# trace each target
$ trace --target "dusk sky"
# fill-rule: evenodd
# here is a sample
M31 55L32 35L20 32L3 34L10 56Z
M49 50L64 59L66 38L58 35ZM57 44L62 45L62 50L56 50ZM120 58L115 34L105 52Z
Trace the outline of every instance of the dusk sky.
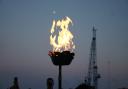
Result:
M97 55L98 71L101 75L101 79L99 79L99 89L116 89L122 87L128 87L128 0L0 0L0 89L8 89L12 84L14 76L18 76L20 89L26 89L30 88L35 89L46 89L46 79L51 76L54 80L55 86L54 84L54 89L57 89L58 81L57 82L58 76L58 67L53 65L49 56L48 55L49 50L53 50L49 42L50 31L52 24L52 20L54 19L56 20L61 19L67 16L71 18L73 22L73 26L70 27L70 31L74 34L74 43L76 46L75 52L75 56L70 66L65 66L62 68L63 82L62 80L63 89L75 88L77 86L81 83L83 83L88 71L88 66L90 49L92 36L92 31L93 25L97 30Z

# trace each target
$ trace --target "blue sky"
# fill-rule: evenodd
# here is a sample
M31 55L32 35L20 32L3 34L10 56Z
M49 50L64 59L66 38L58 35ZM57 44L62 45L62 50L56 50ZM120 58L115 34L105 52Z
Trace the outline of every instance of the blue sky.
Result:
M19 80L20 86L23 89L31 87L33 89L46 89L46 78L50 77L54 78L55 82L55 89L57 88L58 68L52 64L50 57L48 55L48 51L52 49L49 43L50 29L52 25L52 19L60 19L68 15L73 21L73 26L71 27L71 31L74 35L74 42L76 46L75 53L75 57L70 66L63 67L63 88L65 89L74 88L81 83L84 82L84 79L87 73L89 57L90 48L92 33L92 28L94 25L97 30L98 28L97 35L97 56L99 71L102 77L99 81L99 89L116 89L120 87L128 87L128 74L127 70L128 66L128 33L128 1L126 0L67 0L0 0L0 89L5 89L12 85L12 81L14 76L18 76ZM52 11L56 11L55 15Z

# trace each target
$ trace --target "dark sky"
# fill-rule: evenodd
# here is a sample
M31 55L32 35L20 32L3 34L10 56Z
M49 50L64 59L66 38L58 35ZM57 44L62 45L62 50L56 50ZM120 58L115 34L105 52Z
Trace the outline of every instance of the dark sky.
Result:
M57 89L58 68L52 64L50 57L48 55L48 51L52 49L49 43L50 30L52 25L52 19L60 19L66 17L64 16L69 16L73 21L73 26L71 27L71 31L74 35L74 42L76 46L75 53L75 57L70 66L63 67L63 89L75 88L79 84L83 82L85 77L87 73L89 58L90 47L92 34L92 28L94 25L97 30L98 28L97 35L97 56L99 71L102 77L99 81L99 89L116 89L120 87L128 87L128 70L127 72L128 64L128 0L0 0L0 89L6 89L13 84L12 83L13 77L18 76L21 89L27 89L30 87L33 89L46 89L46 78L50 77L54 78L55 82L55 89Z

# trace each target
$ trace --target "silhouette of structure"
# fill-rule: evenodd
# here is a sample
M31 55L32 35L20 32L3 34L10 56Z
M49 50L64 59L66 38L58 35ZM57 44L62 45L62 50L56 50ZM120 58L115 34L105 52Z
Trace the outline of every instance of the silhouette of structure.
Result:
M47 89L53 89L54 84L54 80L52 78L48 78L47 81Z
M18 78L16 77L14 77L13 84L10 88L11 89L20 89L19 86L18 82Z
M86 83L83 83L81 84L77 87L74 89L94 89L94 87L92 86L87 85Z
M51 58L52 59L52 63L57 66L59 66L59 70L58 83L58 89L62 89L62 66L66 65L70 65L74 57L75 53L68 51L59 52L55 52L49 51L49 54L48 54Z
M86 80L88 85L91 86L95 87L93 88L96 89L97 89L98 84L98 80L100 77L100 73L99 75L97 69L98 71L97 62L96 48L96 30L93 26L93 35L91 44L90 53L89 63L88 72L87 79L84 80Z

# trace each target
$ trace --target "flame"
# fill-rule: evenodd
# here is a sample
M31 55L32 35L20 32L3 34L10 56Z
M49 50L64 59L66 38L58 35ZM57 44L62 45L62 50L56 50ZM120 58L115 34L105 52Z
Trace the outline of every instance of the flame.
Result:
M64 19L56 21L54 19L53 22L51 29L50 42L50 43L53 48L53 51L57 52L68 51L73 51L74 48L75 50L75 46L72 40L73 39L73 35L69 30L69 24L72 24L72 20L68 17L67 17ZM58 32L58 37L57 35L53 35L55 34L55 30L58 30L59 34Z

